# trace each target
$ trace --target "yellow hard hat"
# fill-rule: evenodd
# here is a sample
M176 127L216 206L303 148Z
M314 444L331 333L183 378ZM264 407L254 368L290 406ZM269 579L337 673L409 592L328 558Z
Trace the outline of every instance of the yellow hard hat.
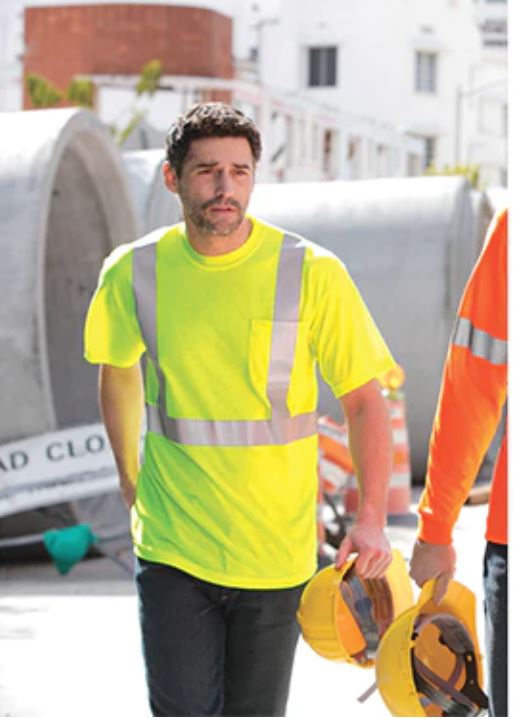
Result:
M424 585L416 604L393 621L383 636L378 649L376 663L377 686L383 699L393 716L408 717L441 716L485 716L488 702L482 690L482 666L475 623L475 596L468 588L455 581L451 581L446 595L440 604L435 604L432 599L436 580L431 580Z
M324 568L311 579L303 591L297 615L304 639L320 655L331 660L348 662L363 667L374 666L377 647L381 637L392 620L413 604L413 593L405 561L399 551L392 549L392 561L383 579L364 579L357 575L354 568L355 558L347 561L339 571L332 565Z

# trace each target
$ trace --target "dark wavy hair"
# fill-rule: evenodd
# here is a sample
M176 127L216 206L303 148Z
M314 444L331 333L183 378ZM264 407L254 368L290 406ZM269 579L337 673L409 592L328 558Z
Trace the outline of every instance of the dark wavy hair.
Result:
M197 139L212 137L245 137L249 143L255 163L260 159L262 146L260 133L252 119L236 108L227 104L219 102L207 102L193 105L172 124L166 136L166 157L179 178L181 176L183 165L189 151L191 142Z

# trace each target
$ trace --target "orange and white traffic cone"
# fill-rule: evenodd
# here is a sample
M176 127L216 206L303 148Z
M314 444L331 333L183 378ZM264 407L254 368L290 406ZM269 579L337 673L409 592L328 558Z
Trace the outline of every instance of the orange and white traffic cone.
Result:
M389 489L387 509L387 514L408 514L411 501L411 468L408 433L406 419L406 412L404 394L397 392L394 398L388 398L393 434L393 461L392 476Z
M393 399L387 397L391 419L393 438L393 458L392 473L387 502L387 515L408 514L411 501L411 471L408 434L406 422L405 407L405 401L403 396L396 392ZM348 514L354 514L358 508L359 494L356 478L354 474L349 477L344 495L345 501L345 509Z
M404 372L400 366L396 366L379 379L389 408L393 437L393 462L392 473L387 502L387 514L408 514L411 501L411 468L404 393L399 389L404 381ZM352 466L347 463L346 456L349 452L347 429L347 425L338 425L338 431L336 435L330 424L325 422L324 434L331 430L331 441L334 445L338 440L338 454L328 442L328 438L324 436L321 442L321 428L319 443L328 448L334 461L344 461L346 469L351 467L350 473L345 482L345 488L343 493L346 513L353 514L357 511L359 500L359 490Z

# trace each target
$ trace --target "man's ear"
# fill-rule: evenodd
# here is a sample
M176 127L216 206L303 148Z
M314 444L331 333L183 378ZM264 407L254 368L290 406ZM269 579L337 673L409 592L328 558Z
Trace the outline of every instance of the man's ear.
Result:
M174 193L178 193L178 178L175 170L171 167L170 163L166 160L163 164L162 168L163 174L164 182L166 186L170 191Z

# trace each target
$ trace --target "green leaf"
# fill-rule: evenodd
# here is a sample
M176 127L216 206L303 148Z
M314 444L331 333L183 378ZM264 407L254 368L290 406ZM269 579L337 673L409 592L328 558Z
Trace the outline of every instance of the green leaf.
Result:
M94 98L94 83L88 78L79 78L77 77L72 80L67 89L66 94L68 100L78 106L92 109Z
M133 111L132 117L124 127L120 128L114 125L111 126L111 130L118 145L122 145L141 122L145 115L145 111Z
M142 69L139 79L136 86L136 94L139 96L145 93L151 96L155 93L158 88L163 71L163 67L160 60L154 59L145 64Z
M33 107L38 108L46 108L56 106L63 98L63 94L58 88L45 78L37 74L32 73L27 75L26 82L27 91Z
M432 176L461 176L466 177L470 184L475 189L481 189L480 176L480 170L479 165L465 165L459 164L452 167L446 164L442 170L431 164L424 172L425 175Z

